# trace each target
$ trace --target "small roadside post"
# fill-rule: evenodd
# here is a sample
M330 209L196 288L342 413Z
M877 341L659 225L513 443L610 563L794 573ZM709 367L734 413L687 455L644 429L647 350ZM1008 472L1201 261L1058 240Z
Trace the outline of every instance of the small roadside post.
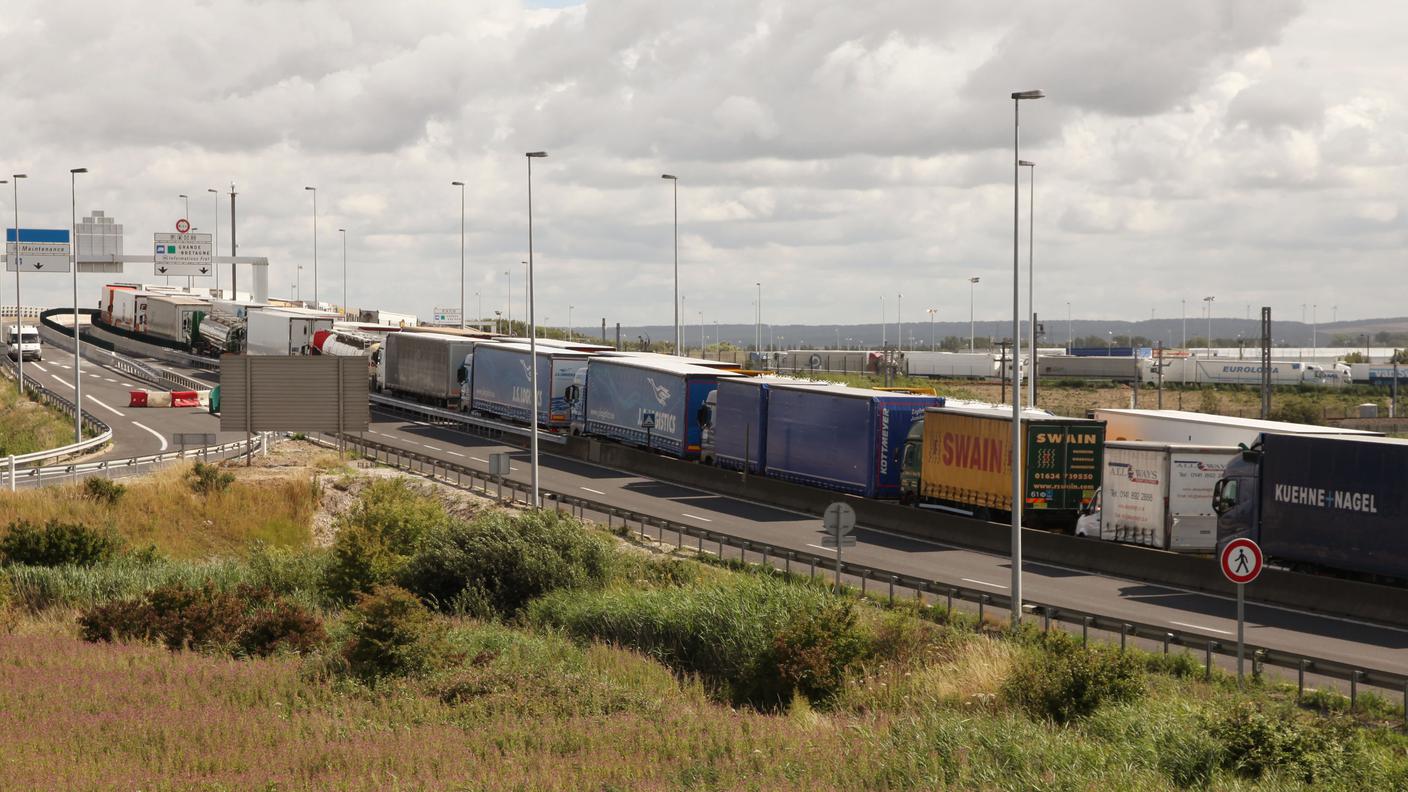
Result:
M652 433L656 423L656 417L654 412L646 411L641 414L640 424L646 433L646 450L652 449Z
M1244 594L1245 584L1252 582L1258 577L1263 567L1263 554L1257 543L1249 538L1237 538L1227 543L1219 554L1220 566L1225 577L1237 587L1237 671L1239 687L1243 682L1244 676Z
M490 454L490 474L499 478L498 485L498 498L501 502L503 491L503 479L507 478L511 471L510 455L506 452L499 452Z
M836 562L834 582L835 591L839 594L841 590L842 547L855 547L856 539L853 533L855 526L855 513L853 508L844 502L833 502L825 510L823 516L824 534L822 540L822 547L835 548Z

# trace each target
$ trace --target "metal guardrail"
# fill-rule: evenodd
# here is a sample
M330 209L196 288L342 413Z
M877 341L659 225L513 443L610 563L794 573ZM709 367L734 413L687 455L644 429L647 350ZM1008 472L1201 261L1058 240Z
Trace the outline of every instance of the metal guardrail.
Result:
M207 459L211 456L234 456L263 448L265 444L262 435L255 435L247 446L244 440L217 445L166 452L123 459L30 468L24 470L0 471L0 481L7 481L11 491L15 491L19 483L36 483L46 479L118 472L153 464L197 457Z
M477 417L454 411L443 409L373 393L368 396L373 406L379 406L388 411L424 417L443 424L457 424L468 433L493 439L508 434L527 438L531 436L531 429L490 419ZM567 444L567 436L544 431L539 429L539 441L563 445Z
M174 387L178 389L203 391L212 389L210 385L178 373L150 366L115 352L90 344L84 344L82 348L82 356L91 362L109 367L158 387ZM61 333L46 325L41 325L40 332L46 342L72 354L72 335Z
M673 534L678 548L687 536L696 539L698 551L706 551L706 543L715 547L722 560L725 546L739 550L739 559L748 564L747 553L758 555L764 565L781 566L790 573L794 565L805 566L813 577L818 569L836 571L837 559L746 539L722 532L623 509L601 501L544 489L540 484L540 496L559 511L565 506L580 517L587 511L605 515L610 528L618 519L624 528L635 522L640 535L648 536L647 527L655 527L657 541L664 541L665 532ZM1046 629L1055 621L1078 626L1087 642L1091 628L1119 634L1122 651L1130 637L1154 641L1168 654L1171 647L1183 647L1204 653L1207 672L1210 676L1213 656L1236 656L1235 642L1210 640L1206 635L1030 600L1024 606L1040 616ZM530 485L423 454L344 433L348 448L358 448L372 460L460 486L479 490L488 497L517 502L519 492L527 503ZM1306 672L1349 682L1352 709L1360 684L1401 692L1408 720L1408 675L1247 643L1244 648L1255 676L1264 665L1296 670L1302 693ZM951 609L955 601L977 603L980 621L987 607L1011 609L1011 597L900 573L867 564L857 564L841 560L839 573L860 579L863 594L872 582L888 588L889 599L894 600L897 589L913 591L915 597L943 599Z
M82 411L82 423L84 428L94 433L93 437L58 448L0 458L5 460L12 471L17 466L77 454L107 444L113 436L111 427L88 412ZM24 383L25 391L34 401L59 410L71 418L77 409L73 402L41 385L30 378L26 378ZM17 364L6 356L0 354L0 363L5 375L13 379L17 378Z

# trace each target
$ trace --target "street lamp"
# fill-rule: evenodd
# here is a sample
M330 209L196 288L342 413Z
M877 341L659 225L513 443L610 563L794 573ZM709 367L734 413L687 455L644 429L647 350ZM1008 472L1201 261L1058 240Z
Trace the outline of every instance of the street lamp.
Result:
M317 188L313 186L306 186L304 189L313 193L312 197L313 199L313 301L316 305L318 301L318 263L317 240Z
M662 174L661 178L672 182L672 187L674 206L674 344L674 351L676 355L680 354L681 344L679 278L678 259L678 177L670 174Z
M1073 326L1071 316L1071 304L1068 300L1066 303L1068 318L1068 335L1067 354L1071 354L1071 350L1073 347Z
M460 314L461 318L460 329L466 328L465 319L465 201L465 185L463 181L451 181L452 186L459 186L461 194L461 209L460 248L461 269L459 281L460 293Z
M75 443L82 442L82 425L81 352L81 340L79 320L77 278L79 257L78 236L76 213L76 175L88 173L88 168L70 168L71 179L72 247L72 285L73 307L74 369L75 410L74 415ZM22 359L22 353L16 356Z
M569 303L568 314L568 324L569 326L567 340L571 341L574 335L574 324L572 320L572 317L574 306Z
M482 305L482 297L480 292L476 291L474 294L477 301L476 329L478 329L482 323L484 317Z
M902 293L897 293L897 352L903 353L903 336L902 313Z
M219 216L219 191L214 188L208 188L206 192L214 194L215 200L215 208L213 216L214 220L214 227L212 249L213 255L218 255L219 243L218 238ZM218 292L219 286L219 272L212 262L212 274L215 279L215 287Z
M970 353L974 352L975 348L974 335L974 287L980 281L980 277L969 277L970 289Z
M1202 299L1206 303L1207 321L1207 356L1212 357L1211 345L1212 341L1211 330L1211 315L1212 307L1215 297L1213 296L1207 296Z
M1020 136L1019 110L1021 101L1042 99L1045 94L1040 90L1011 92L1014 110L1014 152L1013 299L1012 338L1014 346L1012 422L1011 433L1011 519L1011 620L1014 628L1020 624L1022 613L1022 582L1021 517L1024 494L1022 490L1021 405L1018 375L1020 371L1015 351L1020 342L1019 204Z
M1029 167L1029 232L1028 236L1029 246L1028 284L1029 336L1029 364L1033 367L1028 376L1028 404L1036 407L1036 384L1037 356L1036 315L1034 301L1034 189L1036 163L1025 160L1019 160L1019 167Z
M1181 306L1182 338L1181 348L1186 349L1187 345L1186 309L1186 299L1180 300Z
M539 492L539 472L538 403L536 342L534 328L534 296L533 265L534 259L532 205L532 161L536 158L546 158L546 152L526 152L527 169L529 252L527 279L528 312L530 353L530 387L531 393L530 416L530 453L531 507L536 508L540 507Z
M505 270L504 274L506 278L506 305L504 314L505 318L505 327L504 331L505 335L512 336L512 325L511 310L512 306L511 283L511 270Z
M16 309L15 323L17 332L21 326L21 297L20 268L18 261L21 238L18 203L18 181L27 178L27 174L12 174L13 197L15 220L15 252L16 260L15 265ZM16 357L17 369L17 383L19 396L23 398L24 388L23 355L18 353Z
M755 304L755 351L761 352L761 282L754 282L757 289L757 298Z
M348 314L347 307L348 309L347 289L348 285L347 262L347 253L346 228L339 228L338 230L342 238L342 279L343 283L342 306L342 313L345 319Z

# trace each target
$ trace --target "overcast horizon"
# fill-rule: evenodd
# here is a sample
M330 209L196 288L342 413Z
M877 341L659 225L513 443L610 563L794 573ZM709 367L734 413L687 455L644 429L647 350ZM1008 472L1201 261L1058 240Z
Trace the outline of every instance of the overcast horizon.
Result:
M548 151L532 168L538 317L563 326L567 313L635 326L671 323L671 186L660 174L679 175L679 257L685 322L751 324L760 280L765 323L873 324L895 320L896 294L903 294L904 322L967 321L972 277L975 318L990 322L1012 312L1012 90L1043 88L1048 98L1022 104L1022 158L1035 161L1036 310L1044 316L1136 320L1202 316L1204 296L1215 296L1214 315L1241 319L1245 305L1271 305L1278 317L1347 320L1408 315L1398 295L1408 233L1403 194L1408 108L1401 41L1408 6L1363 2L1011 3L665 2L295 2L198 4L126 0L104 4L18 1L0 21L0 98L10 120L0 178L19 172L20 224L27 229L69 225L69 168L90 168L77 182L78 213L101 209L126 226L126 253L143 252L185 212L178 193L191 195L191 223L212 231L218 190L220 248L228 252L229 186L238 190L240 254L271 259L271 295L289 296L301 263L304 298L312 296L312 184L318 188L319 297L337 302L342 293L340 228L348 228L349 304L421 314L458 303L460 192L450 181L465 180L469 314L504 309L506 271L513 271L514 317L520 319L527 231L524 151ZM69 304L68 277L25 275L26 303ZM79 302L91 307L104 281L156 280L136 264L123 276L81 275ZM1021 183L1023 279L1027 264L1027 177ZM13 225L12 186L0 186L0 218ZM0 300L13 301L13 276L0 280Z

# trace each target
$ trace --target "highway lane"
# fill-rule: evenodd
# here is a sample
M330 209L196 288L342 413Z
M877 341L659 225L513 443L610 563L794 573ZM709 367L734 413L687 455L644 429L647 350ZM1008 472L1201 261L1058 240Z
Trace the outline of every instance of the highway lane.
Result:
M823 555L833 551L822 547L818 518L544 453L541 459L541 483L544 489L591 498L629 510L691 524L781 548ZM1235 603L1232 599L1039 563L1023 563L1027 598L1056 606L1203 634L1226 645L1235 640ZM1408 630L1248 602L1246 636L1249 643L1408 675ZM857 547L845 550L848 562L936 579L944 583L1006 595L1011 570L1007 558L860 526ZM503 450L513 454L512 479L528 481L527 454L522 449L467 435L452 429L375 413L368 438L487 472L489 454Z
M109 424L113 430L113 443L107 450L91 460L118 459L153 454L172 449L172 433L183 432L217 433L217 444L243 439L243 435L219 432L219 419L203 408L129 408L131 390L155 387L115 370L83 360L82 379L85 410ZM72 357L54 349L43 361L26 362L25 375L57 393L71 399L74 391Z

